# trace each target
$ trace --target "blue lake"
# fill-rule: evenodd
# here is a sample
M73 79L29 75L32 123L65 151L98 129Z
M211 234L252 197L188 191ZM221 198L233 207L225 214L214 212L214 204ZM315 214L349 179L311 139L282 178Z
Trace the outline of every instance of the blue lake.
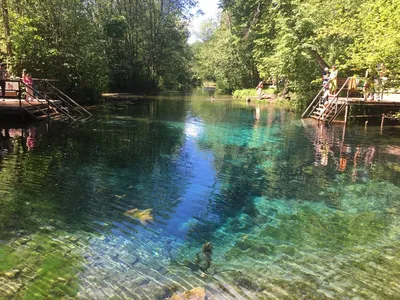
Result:
M297 113L280 106L266 103L249 104L222 97L212 101L200 96L161 96L143 100L106 103L92 108L93 118L85 123L69 125L43 124L2 128L0 139L0 299L164 299L178 293L198 287L205 288L210 299L399 299L400 288L400 128L385 127L382 133L378 127L330 126L300 119ZM213 248L209 267L204 267L196 258L204 259L201 247L209 241ZM128 216L127 211L139 213Z

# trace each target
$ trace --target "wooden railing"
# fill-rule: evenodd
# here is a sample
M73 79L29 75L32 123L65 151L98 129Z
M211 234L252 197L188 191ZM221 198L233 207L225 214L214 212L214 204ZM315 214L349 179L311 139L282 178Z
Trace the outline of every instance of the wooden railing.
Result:
M92 114L55 86L53 83L59 81L54 79L43 79L35 78L32 85L26 84L20 79L14 79L6 80L6 83L11 82L16 83L16 87L12 89L6 89L6 91L11 91L16 93L16 96L19 101L19 106L23 108L22 101L22 95L24 89L26 94L24 101L32 107L38 104L47 105L48 109L48 112L55 111L66 116L69 120L74 121L86 119L92 116Z

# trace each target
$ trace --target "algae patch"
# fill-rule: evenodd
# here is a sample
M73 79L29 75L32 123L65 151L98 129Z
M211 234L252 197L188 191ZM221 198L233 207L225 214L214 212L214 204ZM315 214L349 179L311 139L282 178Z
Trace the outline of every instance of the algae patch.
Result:
M79 287L78 276L82 259L75 250L75 246L70 243L65 243L55 237L40 233L30 236L28 240L26 237L13 240L10 244L0 245L0 299L6 298L27 299L55 299L73 297L77 295Z

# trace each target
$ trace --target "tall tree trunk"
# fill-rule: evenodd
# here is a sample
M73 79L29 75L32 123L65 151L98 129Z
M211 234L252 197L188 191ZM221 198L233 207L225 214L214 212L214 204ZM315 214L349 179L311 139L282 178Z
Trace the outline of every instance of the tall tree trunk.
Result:
M1 0L2 11L3 17L4 30L6 42L7 53L8 57L11 57L13 55L12 48L10 33L9 19L8 15L8 11L7 0Z
M311 55L315 60L317 62L321 69L324 69L325 67L329 67L328 65L316 51L308 47L307 48L307 49Z

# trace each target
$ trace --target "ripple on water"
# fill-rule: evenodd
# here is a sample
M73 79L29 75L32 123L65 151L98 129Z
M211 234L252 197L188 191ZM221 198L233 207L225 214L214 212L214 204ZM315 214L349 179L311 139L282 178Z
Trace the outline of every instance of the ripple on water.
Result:
M399 279L400 257L400 226L398 218L399 172L393 148L372 146L367 133L350 135L344 144L339 138L342 131L308 124L302 128L292 115L283 109L261 106L260 116L255 119L253 107L220 103L173 101L169 103L157 100L130 106L116 104L116 108L97 111L94 122L57 134L40 137L40 145L31 152L24 148L24 141L15 144L15 150L0 160L0 296L41 298L74 297L85 299L163 299L175 293L201 286L208 291L211 299L336 299L349 298L372 299L395 299L400 293ZM193 262L205 241L213 244L212 267L203 271ZM141 210L152 209L154 222L142 222L125 216L124 212L136 208Z

